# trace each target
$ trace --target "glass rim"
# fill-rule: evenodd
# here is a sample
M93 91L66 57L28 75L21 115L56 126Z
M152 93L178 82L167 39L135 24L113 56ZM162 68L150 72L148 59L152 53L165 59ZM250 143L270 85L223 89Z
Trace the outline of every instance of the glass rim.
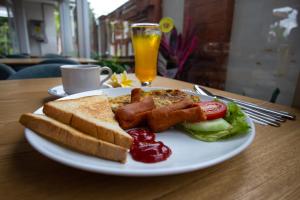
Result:
M133 23L132 25L131 23L131 28L138 27L147 26L145 27L152 26L159 27L159 24L157 23Z

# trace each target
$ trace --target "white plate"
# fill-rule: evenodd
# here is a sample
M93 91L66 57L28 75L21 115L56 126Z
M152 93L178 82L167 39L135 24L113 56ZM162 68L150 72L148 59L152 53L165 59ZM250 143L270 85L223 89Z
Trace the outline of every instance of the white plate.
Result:
M58 97L65 97L69 95L64 91L63 85L58 85L53 87L48 89L48 93L51 95ZM103 83L103 85L99 88L101 89L112 88L112 86L107 83Z
M123 164L111 161L104 160L96 157L86 155L66 148L56 144L40 136L34 132L28 129L25 129L25 135L30 144L38 151L44 155L63 164L77 168L89 171L107 174L129 176L154 176L176 174L192 171L208 167L222 162L229 159L238 154L248 147L253 140L255 135L255 128L251 119L247 116L247 121L251 127L250 133L216 142L205 142L197 140L182 132L175 129L171 129L162 133L157 133L157 140L163 141L166 145L170 147L172 151L172 155L165 161L152 164L147 164L134 161L129 154L127 162ZM113 89L106 89L86 92L68 96L61 99L68 99L100 94L106 94L113 97L130 93L131 89L129 88L117 88ZM211 100L211 97L201 96L201 101ZM42 107L34 113L42 114ZM158 89L156 88L147 88L147 90L152 89Z

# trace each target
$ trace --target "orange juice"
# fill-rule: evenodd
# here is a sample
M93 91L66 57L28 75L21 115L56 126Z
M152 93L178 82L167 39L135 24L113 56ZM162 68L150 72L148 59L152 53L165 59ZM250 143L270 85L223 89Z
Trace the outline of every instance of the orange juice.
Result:
M158 24L134 24L132 27L132 39L135 57L135 73L138 79L141 81L142 85L149 85L153 81L156 76L157 72L157 60L159 47L160 43L161 33Z

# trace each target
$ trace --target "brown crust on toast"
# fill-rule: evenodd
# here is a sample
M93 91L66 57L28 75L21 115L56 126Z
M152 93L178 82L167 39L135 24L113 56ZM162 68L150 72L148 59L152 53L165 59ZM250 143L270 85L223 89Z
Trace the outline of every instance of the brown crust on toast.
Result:
M28 113L22 115L19 120L21 124L43 136L48 138L75 150L91 155L97 156L105 159L117 161L122 163L126 162L127 153L127 149L95 138L87 135L71 127L60 122L43 115L39 115Z
M47 115L52 117L65 124L70 124L72 118L72 114L67 112L65 112L52 106L51 105L50 103L46 103L43 108L43 112Z
M97 96L90 96L76 99L65 100L49 102L44 105L43 111L46 115L51 117L61 122L69 125L91 136L129 149L133 141L132 137L119 127L118 123L114 118L114 114L111 109L107 98L98 96L102 102L90 102L90 100L93 101L93 97L97 99ZM75 107L72 109L68 108L68 104L70 104L70 107ZM67 109L63 108L66 104Z

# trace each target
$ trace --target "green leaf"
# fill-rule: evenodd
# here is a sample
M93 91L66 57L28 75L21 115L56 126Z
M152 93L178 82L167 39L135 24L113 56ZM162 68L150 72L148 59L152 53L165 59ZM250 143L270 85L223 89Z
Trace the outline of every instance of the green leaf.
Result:
M249 126L246 120L246 118L240 107L236 104L232 102L229 102L227 105L227 114L225 118L225 120L231 124L232 125L231 134L236 134L240 133L247 132L250 127Z
M250 127L247 122L245 116L240 107L236 104L230 101L227 105L227 113L225 118L224 118L231 126L232 127L223 130L215 131L205 131L201 130L201 131L189 128L189 127L193 127L191 122L191 126L187 126L186 124L181 126L182 128L194 137L198 139L203 141L212 142L238 135L239 134L245 134L249 132Z
M111 68L112 71L118 74L123 73L121 72L126 71L126 66L123 64L117 62L117 59L113 58L115 59L109 60L100 60L99 63L100 66L106 66L110 68Z

